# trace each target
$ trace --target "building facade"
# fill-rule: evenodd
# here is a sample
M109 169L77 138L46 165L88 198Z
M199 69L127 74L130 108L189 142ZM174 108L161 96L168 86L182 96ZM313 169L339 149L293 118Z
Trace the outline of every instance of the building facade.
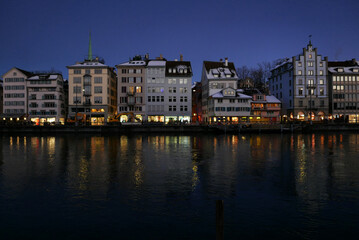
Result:
M335 122L336 121L352 123L358 123L359 111L359 62L354 59L346 61L328 62L328 71L329 93L330 113Z
M230 122L247 121L250 114L250 97L247 96L237 91L238 78L234 64L226 58L224 62L222 60L218 62L204 61L203 65L201 81L202 85L202 116L203 122L212 123L223 117ZM229 104L227 108L226 104Z
M165 82L166 60L162 56L155 60L150 60L147 65L146 72L146 99L146 113L148 122L160 122L165 123L166 107L168 107L168 102L164 100L168 98L168 87L165 86L167 85Z
M192 110L192 75L193 75L190 61L183 61L181 54L180 61L166 61L165 78L165 116L165 123L169 123L175 121L188 123L191 122Z
M146 76L146 68L147 62L139 58L133 58L132 60L118 65L116 65L117 71L117 112L119 114L124 114L120 116L120 122L126 122L130 120L125 113L130 112L134 114L136 121L143 121L146 117L146 104L145 106L146 98L145 80Z
M7 118L11 119L16 118L25 118L28 111L27 102L27 93L26 82L27 78L31 77L33 74L27 71L14 67L7 72L3 76L3 94L4 98L3 103L3 114L4 112L3 118Z
M209 96L208 103L208 112L207 117L209 123L214 123L221 122L235 124L242 122L248 122L251 114L251 107L252 97L247 95L243 94L241 89L236 89L228 87L223 89L216 93Z
M62 75L58 73L39 73L41 74L36 74L26 79L27 87L27 91L28 99L27 97L28 115L29 119L37 125L52 124L64 124L66 119L65 102L65 98L64 91L63 87L64 83Z
M317 53L317 49L312 46L310 41L306 48L303 48L303 53L286 60L271 70L271 75L269 82L270 92L282 102L282 110L281 112L283 120L320 121L329 118L329 105L328 82L327 74L328 62L328 57L323 58Z
M74 117L78 113L86 115L86 119L90 119L90 125L102 125L107 123L108 119L114 115L116 111L116 93L117 95L116 74L113 68L104 64L104 61L97 58L92 59L92 57L82 62L79 62L71 66L67 66L69 78L69 108L68 112L70 117Z

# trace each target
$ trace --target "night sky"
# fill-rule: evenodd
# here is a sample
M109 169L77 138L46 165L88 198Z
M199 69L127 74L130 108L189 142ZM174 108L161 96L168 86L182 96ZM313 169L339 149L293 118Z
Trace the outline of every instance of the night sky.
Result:
M62 71L64 78L68 77L66 66L82 61L87 54L89 30L92 34L92 48L94 54L104 58L107 64L111 66L121 63L136 55L149 53L151 59L161 54L169 60L179 59L179 55L183 54L185 60L191 61L194 73L193 80L200 81L203 60L217 61L221 58L227 57L238 67L244 65L251 67L263 61L272 61L279 58L297 55L308 42L308 36L312 34L312 42L322 56L328 56L330 60L343 60L355 58L359 59L359 34L358 30L359 16L359 1L353 0L329 1L289 0L261 1L223 0L219 1L189 0L174 1L168 0L146 0L86 1L50 0L38 1L0 0L0 76L15 66L29 71L54 69Z

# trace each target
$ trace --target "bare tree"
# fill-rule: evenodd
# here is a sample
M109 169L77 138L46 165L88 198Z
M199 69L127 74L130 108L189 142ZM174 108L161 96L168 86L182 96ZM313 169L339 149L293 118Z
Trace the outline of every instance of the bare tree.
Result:
M237 74L240 80L243 80L249 77L250 77L250 70L247 66L243 65L245 66L242 66L238 68L237 69Z

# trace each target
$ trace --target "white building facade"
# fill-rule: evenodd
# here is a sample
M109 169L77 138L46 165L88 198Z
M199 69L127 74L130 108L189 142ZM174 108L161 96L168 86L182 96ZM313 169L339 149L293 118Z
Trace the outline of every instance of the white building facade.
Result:
M288 59L271 70L271 75L269 82L270 92L282 102L282 110L281 112L283 120L292 120L309 121L307 120L321 121L329 117L329 106L328 83L327 73L328 63L328 57L323 58L317 53L317 49L313 47L311 43L309 43L306 48L303 48L303 53Z
M64 82L62 75L54 73L48 74L45 73L41 74L36 74L27 79L28 110L28 116L32 122L36 123L36 125L53 124L64 124L66 116L65 109L65 99L63 86Z
M233 62L228 62L227 57L224 61L214 62L208 61L204 61L203 66L201 82L202 84L202 118L203 122L212 123L219 121L224 121L234 123L242 121L248 121L251 111L251 97L241 93L237 88L238 77Z

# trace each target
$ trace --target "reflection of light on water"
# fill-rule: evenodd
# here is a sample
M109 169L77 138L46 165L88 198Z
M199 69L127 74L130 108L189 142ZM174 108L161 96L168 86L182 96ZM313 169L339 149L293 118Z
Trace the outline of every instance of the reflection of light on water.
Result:
M198 170L197 162L193 161L192 162L192 166L193 164L192 169L193 174L192 179L192 191L194 191L199 181Z
M89 171L88 161L83 157L80 160L80 164L78 176L79 176L79 190L81 191L85 191L87 190L87 186Z
M50 165L54 165L54 161L55 147L56 143L55 145L55 137L48 137L47 140L47 144L46 144L47 146L49 158L48 161Z
M139 187L143 182L143 176L144 168L142 160L141 151L137 150L134 157L135 167L134 175L134 179L136 187ZM142 144L136 147L140 148L142 145ZM138 139L137 138L137 143L140 143ZM140 141L142 141L141 138Z
M25 135L24 140L24 146L26 149L27 141L26 143L27 139Z

